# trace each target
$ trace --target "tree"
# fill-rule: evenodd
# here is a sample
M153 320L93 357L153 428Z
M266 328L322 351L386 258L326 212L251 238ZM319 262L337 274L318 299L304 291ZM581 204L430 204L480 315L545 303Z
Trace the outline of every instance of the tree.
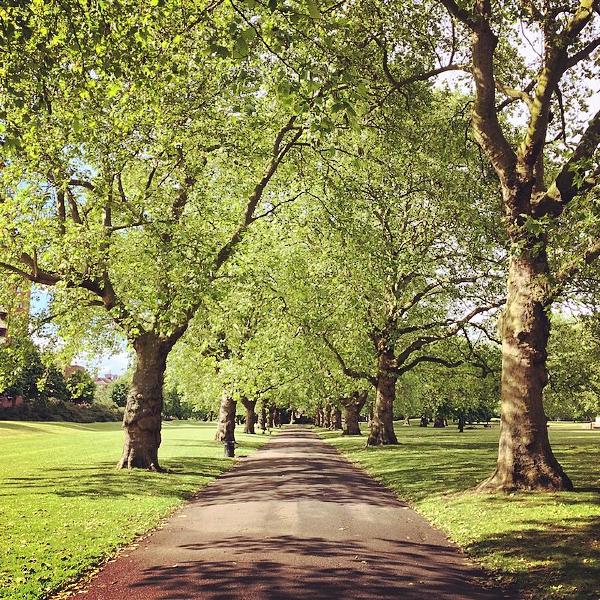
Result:
M110 396L111 400L116 406L121 407L125 407L126 405L129 392L129 385L124 382L115 382L112 387Z
M96 388L96 384L87 370L76 370L66 379L66 387L69 393L70 401L76 404L91 404L94 400Z
M497 175L501 189L505 230L511 241L507 301L502 320L503 367L502 376L502 426L496 472L479 488L489 490L538 489L545 490L570 490L573 485L553 454L549 443L542 398L547 381L546 357L550 326L548 311L570 278L600 255L597 230L579 236L574 251L561 252L565 216L573 209L581 217L577 204L589 197L597 183L598 168L594 157L600 141L600 111L582 128L574 110L578 100L590 87L594 71L590 60L600 43L595 15L599 9L598 1L548 2L541 6L528 2L520 2L504 7L490 0L477 0L469 6L450 0L439 0L453 20L469 35L472 66L467 68L476 84L472 117L473 129L478 142ZM541 43L541 53L530 67L510 50L519 29L533 34ZM522 129L511 125L500 113L518 102L525 109L526 123Z
M248 226L276 205L277 197L264 198L268 185L305 131L296 106L283 107L272 99L276 81L255 77L254 69L265 68L260 57L224 55L216 48L213 36L222 34L228 19L212 21L201 12L190 31L190 5L140 13L135 2L123 28L105 30L102 10L91 6L80 27L89 35L71 40L72 15L68 7L15 11L14 26L25 32L1 59L9 85L3 87L4 135L2 180L5 200L0 208L2 268L25 279L55 288L56 294L94 309L100 308L129 341L136 354L136 365L124 417L125 443L119 466L160 469L159 458L162 394L167 357L203 303L206 293L241 241ZM37 72L35 77L23 78L19 71L28 55ZM44 33L59 28L57 41ZM38 101L24 104L21 99L30 94ZM239 98L249 99L242 111Z
M336 152L324 166L314 193L318 201L309 212L303 206L302 227L295 250L277 285L290 315L327 353L346 377L372 385L376 396L368 444L377 445L398 443L393 427L393 406L398 378L420 365L431 363L454 367L468 360L466 345L452 347L449 341L469 328L472 321L502 304L497 283L500 270L493 254L502 253L502 241L489 236L490 224L499 216L481 206L468 216L473 197L480 199L490 192L486 175L476 180L464 165L471 159L463 154L460 114L447 115L457 108L445 96L431 96L427 116L419 115L420 125L431 133L425 139L414 129L414 114L391 109L376 120L375 134L364 132L356 139L339 140L338 144L357 149L347 155Z

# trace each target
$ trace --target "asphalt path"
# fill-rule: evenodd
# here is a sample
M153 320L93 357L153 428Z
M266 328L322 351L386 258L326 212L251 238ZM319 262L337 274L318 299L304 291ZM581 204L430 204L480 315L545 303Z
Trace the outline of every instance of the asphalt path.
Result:
M479 582L483 576L445 536L374 480L354 466L307 428L291 427L272 437L262 449L239 461L234 468L215 480L166 522L164 526L107 564L91 581L87 590L76 594L76 598L111 600L161 599L260 600L411 600L433 598L452 600L495 600L507 597L498 590L483 587Z

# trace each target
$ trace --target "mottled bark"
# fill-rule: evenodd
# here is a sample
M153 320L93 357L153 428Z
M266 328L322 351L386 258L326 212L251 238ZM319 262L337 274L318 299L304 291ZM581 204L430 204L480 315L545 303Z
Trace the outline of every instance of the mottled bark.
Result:
M264 402L261 405L258 424L263 434L266 432L267 422L267 411Z
M270 429L274 428L275 424L275 416L276 408L275 406L271 406L268 410L267 415L267 424L269 429Z
M502 344L502 402L501 427L497 468L494 474L479 487L483 490L571 490L573 485L554 456L550 446L542 398L543 390L547 382L546 359L550 327L547 309L548 264L545 253L538 247L535 252L525 252L520 256L513 256L510 260L507 302L501 322Z
M322 415L323 413L322 427L328 429L331 427L331 406L328 402L324 407Z
M136 361L132 384L128 397L123 420L123 427L125 431L125 439L122 457L118 464L118 468L139 468L155 470L161 470L157 454L161 443L161 415L163 404L163 387L167 356L171 346L153 333L147 333L134 341L133 345L136 355Z
M236 403L233 399L228 391L225 389L222 395L217 426L217 430L215 436L215 441L226 442L235 442L235 429Z
M323 426L323 409L319 406L316 411L315 418L315 424L318 428Z
M388 445L397 444L398 442L393 425L393 406L395 398L395 392L397 377L393 370L393 364L394 358L392 352L384 352L379 356L376 395L369 436L366 444L370 446L379 445Z
M359 393L353 393L349 399L344 399L342 403L343 405L342 435L361 435L359 420L361 411L367 399L368 393L366 392L361 392Z
M246 411L246 416L245 420L244 433L251 434L255 434L255 430L256 416L255 410L256 400L253 401L246 398L242 398L242 403Z
M337 430L342 429L342 412L337 406L333 406L331 410L330 417L330 430Z

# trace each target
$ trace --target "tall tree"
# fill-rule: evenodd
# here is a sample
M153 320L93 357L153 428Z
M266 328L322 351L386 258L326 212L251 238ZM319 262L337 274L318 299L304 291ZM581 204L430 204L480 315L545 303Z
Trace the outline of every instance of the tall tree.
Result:
M450 0L440 0L452 19L469 37L471 64L467 69L472 76L475 87L472 123L476 139L496 173L502 194L505 228L511 243L507 298L501 326L503 354L502 385L502 424L496 472L479 487L490 490L536 489L547 490L570 490L573 485L551 451L541 396L548 380L546 365L548 340L550 331L549 310L570 278L600 255L598 229L578 238L574 251L561 245L561 236L569 211L575 211L581 223L586 222L581 203L597 188L599 170L597 152L600 141L600 111L594 114L585 127L576 109L593 88L592 79L598 75L592 59L600 46L599 17L600 4L595 0L502 3L489 0L461 3ZM502 116L502 112L518 104L525 114L525 123L522 128ZM526 38L532 40L535 50L528 56L519 55L515 46Z

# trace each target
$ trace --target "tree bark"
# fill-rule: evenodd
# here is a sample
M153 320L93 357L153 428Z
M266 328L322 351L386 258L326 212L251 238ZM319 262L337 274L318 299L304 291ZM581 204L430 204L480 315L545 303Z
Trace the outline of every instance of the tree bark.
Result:
M323 425L323 409L319 406L316 411L315 421L315 425L318 427L322 427Z
M266 431L267 419L266 412L266 408L264 402L262 402L260 411L259 416L259 426L263 435Z
M216 434L215 435L215 440L221 442L235 442L235 429L236 403L233 399L228 391L224 390L222 395L220 407Z
M166 360L172 345L153 333L146 333L135 340L133 344L136 355L136 363L133 375L133 383L127 398L123 422L125 433L125 439L122 457L118 464L118 468L140 468L161 471L157 453L161 443L161 413L163 406L163 389Z
M330 429L335 430L342 429L342 412L337 406L333 406L331 410L330 421Z
M367 392L361 392L359 393L353 393L351 397L343 402L344 412L343 410L342 429L342 435L361 435L360 427L359 423L360 413L366 402L368 394Z
M393 406L395 398L395 392L397 376L392 370L393 356L392 352L384 352L379 357L376 395L371 424L370 433L367 442L367 446L382 445L390 445L399 444L394 430L393 423Z
M543 389L547 383L546 359L550 325L547 313L547 290L549 269L545 251L539 247L525 251L519 256L510 258L507 302L501 322L502 344L502 396L501 427L497 468L494 474L479 486L479 490L508 491L519 489L534 490L572 490L572 483L554 456L550 446L542 398Z
M274 428L275 424L275 414L276 408L275 406L271 406L268 411L267 414L267 424L269 429L270 429Z
M326 404L323 410L322 417L323 415L322 422L322 427L328 429L331 427L331 406L328 402L328 404Z
M255 430L256 416L255 410L256 400L253 401L246 398L242 398L242 403L246 411L246 417L245 422L244 433L251 434L255 434Z

